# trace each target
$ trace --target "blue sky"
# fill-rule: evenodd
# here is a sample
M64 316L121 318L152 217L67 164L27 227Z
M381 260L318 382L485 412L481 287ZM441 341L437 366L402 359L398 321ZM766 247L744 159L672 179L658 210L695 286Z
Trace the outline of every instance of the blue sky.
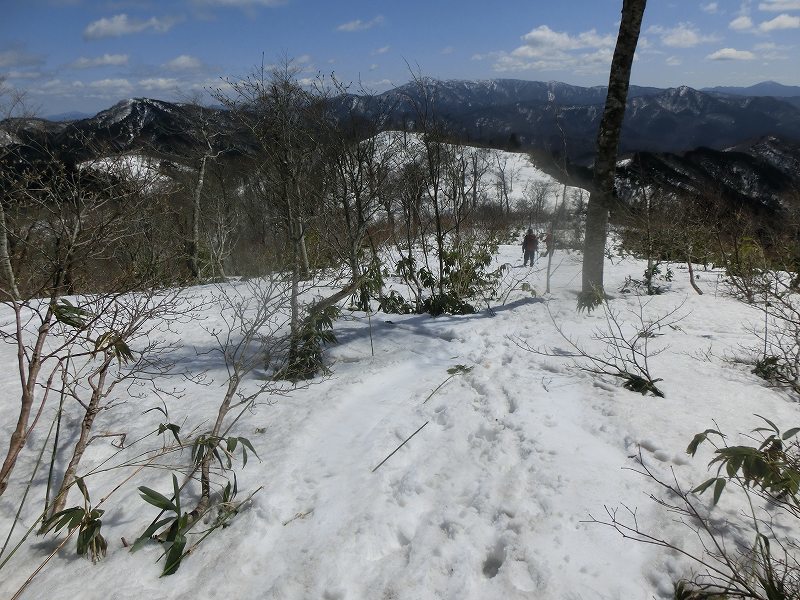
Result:
M409 67L436 78L480 79L503 77L536 80L557 80L580 85L606 84L622 0L327 0L4 0L0 36L0 76L5 76L5 85L26 91L32 104L43 114L71 111L95 112L123 98L143 96L170 99L196 97L227 79L244 76L263 60L270 65L285 56L294 60L304 78L334 72L341 81L360 83L377 92L409 81ZM677 1L649 0L632 78L634 84L664 87L680 86L748 85L765 80L800 85L800 0L683 0Z

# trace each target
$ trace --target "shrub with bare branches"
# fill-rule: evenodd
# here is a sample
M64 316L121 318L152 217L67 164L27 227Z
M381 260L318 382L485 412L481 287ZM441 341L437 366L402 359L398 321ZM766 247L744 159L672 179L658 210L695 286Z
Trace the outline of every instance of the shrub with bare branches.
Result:
M568 334L550 313L554 326L568 346L569 350L535 348L522 341L517 342L524 349L541 355L573 358L576 368L593 374L622 380L624 388L644 395L648 393L664 398L663 392L656 385L662 378L655 378L651 372L650 359L664 351L666 347L653 348L652 344L655 339L662 336L668 331L678 330L678 324L685 316L682 312L683 302L664 313L652 317L647 314L648 303L639 299L638 308L626 310L626 314L632 318L627 320L622 312L614 308L606 301L601 303L606 326L595 328L591 338L593 345L599 348L590 347Z

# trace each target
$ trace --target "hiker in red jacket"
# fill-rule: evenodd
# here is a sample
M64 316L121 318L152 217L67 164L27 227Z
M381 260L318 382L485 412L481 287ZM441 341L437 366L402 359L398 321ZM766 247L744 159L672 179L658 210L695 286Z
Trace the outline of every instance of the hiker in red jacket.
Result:
M531 228L529 228L522 242L523 256L523 266L527 266L529 260L530 262L530 266L533 266L535 259L536 252L538 248L538 238L533 232Z

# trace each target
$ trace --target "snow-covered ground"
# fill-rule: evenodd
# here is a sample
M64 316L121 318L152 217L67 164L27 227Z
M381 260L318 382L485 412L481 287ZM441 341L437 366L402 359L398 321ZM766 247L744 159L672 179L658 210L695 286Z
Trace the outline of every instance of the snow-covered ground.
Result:
M555 178L544 171L531 161L529 154L522 152L511 152L495 149L478 149L463 145L452 150L457 153L465 151L469 153L476 152L480 155L481 191L494 201L504 205L506 193L511 207L526 213L524 206L528 206L528 212L533 203L540 203L540 210L550 211L556 208L562 201L564 194L563 185ZM377 145L385 151L391 147L395 149L390 153L401 164L411 159L414 154L420 156L424 154L424 144L419 134L390 131L377 134ZM588 190L567 185L565 202L569 205L575 202L576 197L582 197L584 202L588 200ZM466 178L471 183L469 169ZM453 148L448 144L443 145L448 148Z
M707 448L691 460L684 451L694 433L716 425L735 439L759 424L755 412L787 427L800 425L797 407L786 394L768 388L745 365L728 360L755 342L747 328L759 323L759 313L722 294L716 273L699 271L703 297L690 290L685 270L677 267L669 292L649 299L617 294L610 305L626 319L644 303L647 319L679 307L684 318L674 327L665 327L652 343L665 351L652 358L651 369L666 397L643 396L623 389L618 382L576 369L571 359L526 352L519 345L558 351L569 349L553 323L592 349L591 331L606 324L601 310L587 316L574 310L580 283L580 255L556 251L551 295L544 296L543 260L533 270L522 267L518 245L502 246L498 261L511 263L515 283L505 303L468 317L353 313L335 324L340 343L327 351L333 375L283 397L265 398L231 433L249 438L260 455L237 473L240 499L263 485L227 528L215 531L186 558L176 575L161 578L160 547L154 543L131 555L120 540L133 541L158 512L140 499L137 486L146 485L166 493L171 487L170 472L162 469L144 470L106 500L102 528L109 545L107 558L97 565L75 556L72 542L38 573L21 598L140 599L454 599L642 599L670 597L673 580L690 575L689 564L658 548L626 541L609 528L587 523L590 515L605 517L605 506L635 508L640 526L676 543L695 544L693 533L647 497L658 487L629 469L638 451L655 474L692 486L706 479ZM10 597L57 545L53 535L29 541L0 572L0 598ZM188 388L186 397L169 405L172 420L186 418L185 430L212 419L222 391L216 386ZM101 415L97 431L129 431L129 440L158 420L141 412L160 403L154 399L131 401ZM47 428L38 426L8 491L0 500L0 536L4 539ZM206 353L210 338L194 320L173 334L185 344L184 359L221 383L224 369ZM0 345L1 375L0 439L7 440L16 413L13 347ZM634 260L606 262L607 290L617 290L627 276L641 277L645 265ZM46 477L39 472L14 539L38 518ZM128 475L129 469L87 479L95 503ZM96 439L85 459L84 469L114 451L110 439ZM740 507L725 495L716 511L732 517ZM374 467L426 422L412 439L373 473ZM204 326L222 325L212 312L206 312ZM436 391L458 364L466 367ZM535 297L521 288L524 281L539 293ZM49 424L55 404L41 418ZM67 506L80 502L74 491Z
M145 190L154 191L167 187L169 183L169 178L159 173L158 160L143 154L130 153L90 160L81 163L81 168L89 168L109 172L120 177L136 181L145 186Z
M543 199L543 207L547 210L551 210L558 206L562 200L563 186L558 180L543 171L532 162L527 154L493 150L490 162L493 174L497 179L501 165L510 184L509 196L512 206L531 199L541 194ZM582 196L584 202L588 200L588 191L574 186L567 186L566 193L566 203L571 204L577 196Z

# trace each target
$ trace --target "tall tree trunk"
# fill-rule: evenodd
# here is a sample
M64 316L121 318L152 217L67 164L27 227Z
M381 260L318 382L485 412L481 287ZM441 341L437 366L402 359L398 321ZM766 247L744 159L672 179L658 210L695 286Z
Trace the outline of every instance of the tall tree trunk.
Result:
M299 238L299 245L303 276L307 279L310 277L310 266L306 243L305 226L301 223L301 228Z
M3 198L0 196L0 273L5 281L8 288L6 292L10 299L15 301L20 299L20 295L11 263L8 239L7 220L3 205Z
M300 283L301 259L300 254L299 241L295 240L293 243L292 270L292 282L290 300L290 345L288 361L290 370L294 368L299 358L301 331L300 306Z
M292 216L291 219L290 229L292 229L292 235L295 237L296 245L299 251L299 257L301 262L302 276L306 279L310 277L310 268L306 244L306 225L303 218L302 204L299 199L303 198L303 192L296 178L294 178L294 193L297 204L297 216ZM290 208L291 214L295 212Z
M582 296L585 301L603 292L603 272L609 211L614 192L614 180L618 149L628 92L631 69L647 0L623 0L622 15L618 37L612 61L606 103L598 133L596 157L593 172L593 183L587 209L582 278Z
M439 204L439 199L438 186L434 186L433 197L432 195L433 202L436 231L437 254L438 264L438 272L437 283L439 295L444 295L444 261L445 245L444 234L442 224L442 217Z
M192 224L192 232L189 251L189 267L192 278L196 280L200 279L199 255L200 239L200 227L201 201L208 155L204 155L201 160L198 176L193 197Z

